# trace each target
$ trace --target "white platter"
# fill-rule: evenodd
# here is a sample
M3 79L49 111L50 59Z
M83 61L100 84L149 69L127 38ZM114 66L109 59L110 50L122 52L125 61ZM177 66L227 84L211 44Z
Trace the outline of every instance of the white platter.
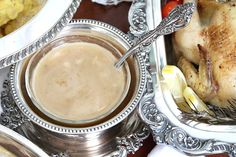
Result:
M29 21L21 27L16 30L8 35L4 36L5 37L0 38L0 68L2 68L12 64L23 59L39 49L55 37L67 24L71 20L79 5L81 0L43 0L45 3L39 12Z

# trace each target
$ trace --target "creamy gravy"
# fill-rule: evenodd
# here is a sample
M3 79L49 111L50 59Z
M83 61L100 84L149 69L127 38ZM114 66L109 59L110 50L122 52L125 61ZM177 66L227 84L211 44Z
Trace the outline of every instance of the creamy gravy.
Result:
M121 97L124 91L126 83L126 74L124 69L118 70L113 66L117 60L111 52L99 45L85 42L78 42L74 43L67 43L53 49L43 57L35 68L32 79L32 88L35 96L41 105L42 108L53 115L57 117L69 120L80 120L91 119L105 113L114 107Z

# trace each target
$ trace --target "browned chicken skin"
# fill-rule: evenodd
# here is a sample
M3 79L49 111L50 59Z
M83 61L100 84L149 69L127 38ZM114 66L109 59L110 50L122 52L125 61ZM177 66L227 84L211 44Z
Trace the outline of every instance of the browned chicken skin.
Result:
M183 72L186 78L188 83L193 89L205 102L209 102L214 105L225 108L236 108L236 2L230 2L222 4L215 2L215 0L200 0L197 2L198 10L194 14L189 26L175 33L173 40L175 50L178 55L181 56L179 60L178 65ZM192 63L199 65L198 69L195 68Z

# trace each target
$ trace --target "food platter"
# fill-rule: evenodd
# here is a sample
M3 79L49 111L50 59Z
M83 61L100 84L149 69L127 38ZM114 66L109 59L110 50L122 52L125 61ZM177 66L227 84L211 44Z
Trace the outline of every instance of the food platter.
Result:
M235 145L236 141L235 134L236 130L235 125L226 124L216 125L208 123L204 123L195 119L191 119L184 117L181 111L177 108L175 103L168 88L162 83L163 79L161 73L162 68L167 64L168 57L166 54L170 52L169 49L172 45L168 45L170 40L168 38L160 37L152 46L145 48L141 54L143 56L147 70L147 76L146 89L135 113L139 115L146 126L141 123L134 129L126 130L126 132L119 137L114 137L117 141L117 149L110 153L108 156L126 156L131 153L135 153L142 145L143 140L147 138L149 134L147 127L150 129L156 143L170 145L178 150L188 154L197 155L207 154L228 153L233 156L235 156L236 149ZM128 34L130 39L136 40L141 35L149 30L153 29L161 20L161 4L159 1L149 0L134 0L130 9L129 15L130 31ZM31 125L26 124L31 122L25 117L16 105L10 91L8 74L11 69L8 67L0 70L0 75L1 73L0 80L4 87L1 94L1 106L2 104L1 124L10 128L24 135L24 131L21 129L21 125L25 129ZM2 68L18 60L13 61L14 57L9 57L10 59L2 60ZM70 155L59 149L54 156L59 156L64 157ZM30 54L26 53L24 57ZM48 152L53 155L53 153Z
M175 64L170 62L170 54L172 54L172 48L171 41L169 36L163 38L159 38L153 46L151 52L155 53L154 54L154 59L151 63L152 80L154 81L153 87L155 91L143 100L141 104L139 109L142 119L148 124L152 131L153 136L156 143L163 143L171 146L179 150L188 154L197 155L208 154L227 153L235 157L235 146L236 140L235 135L236 131L235 125L226 121L226 122L219 124L215 124L213 123L200 121L196 115L196 117L186 116L177 106L172 96L170 91L167 86L163 82L163 78L161 70L168 64ZM152 1L147 1L147 3L150 3L147 8L147 24L149 29L153 29L161 20L161 8L162 4L160 2Z
M80 3L80 0L49 0L45 1L42 1L42 3L45 3L39 12L29 21L21 27L13 32L5 36L0 39L0 52L1 50L0 59L0 68L2 68L12 64L23 59L28 56L32 53L39 49L56 36L60 31L72 18L78 7ZM54 8L52 12L52 8Z

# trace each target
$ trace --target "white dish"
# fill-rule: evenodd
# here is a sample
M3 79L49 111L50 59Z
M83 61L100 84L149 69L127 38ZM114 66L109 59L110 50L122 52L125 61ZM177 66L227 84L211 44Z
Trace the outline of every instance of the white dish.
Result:
M23 59L39 49L55 37L67 24L72 18L78 7L80 3L80 0L41 0L45 3L39 12L29 21L21 27L16 30L8 35L4 36L5 37L0 38L0 68L2 68L12 64Z

